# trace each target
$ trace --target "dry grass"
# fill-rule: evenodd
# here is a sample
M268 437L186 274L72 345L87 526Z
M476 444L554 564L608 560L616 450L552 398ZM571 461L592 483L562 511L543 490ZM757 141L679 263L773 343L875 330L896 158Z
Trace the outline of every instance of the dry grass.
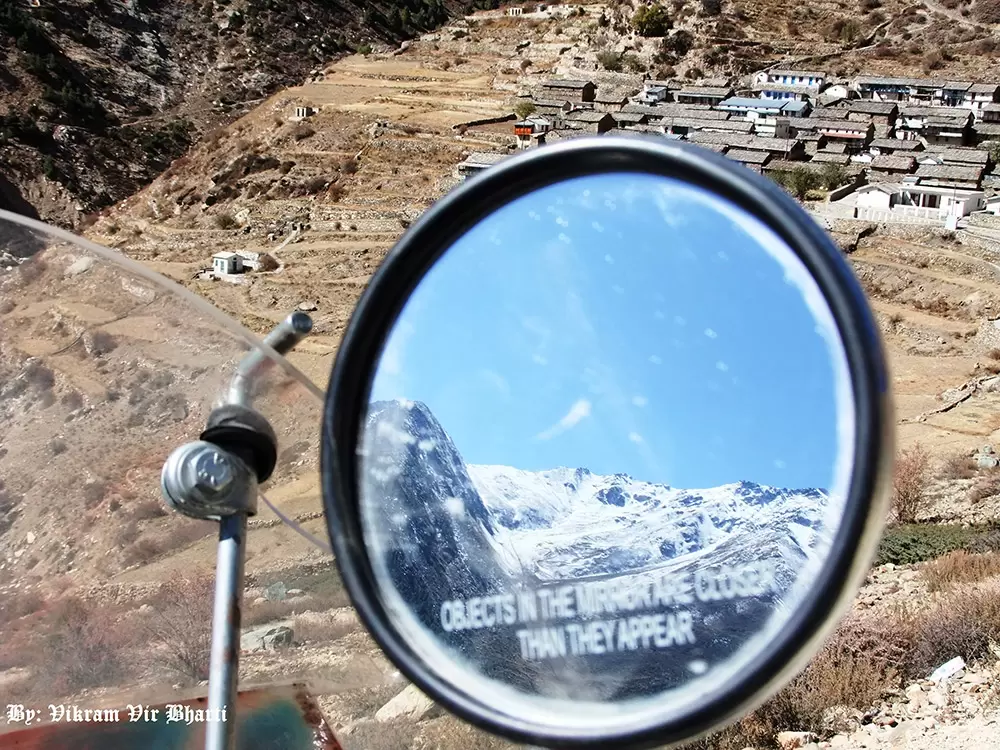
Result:
M972 458L964 453L957 453L946 459L943 463L939 476L944 479L966 479L974 477L978 471Z
M151 649L153 665L162 669L175 678L179 677L192 682L207 679L210 661L212 612L214 601L214 580L209 576L189 580L176 580L165 583L150 603L154 611L143 622L139 629L146 643L160 648Z
M896 523L912 523L926 506L928 501L926 492L929 481L929 467L930 457L927 451L918 443L912 447L901 451L897 457L894 471L892 495L892 513Z
M957 550L922 565L922 574L930 591L940 591L958 584L971 583L995 576L1000 576L1000 553L973 554L963 550Z
M301 640L310 643L327 643L336 641L358 630L359 624L354 618L342 618L297 616L294 621L293 629L297 640Z

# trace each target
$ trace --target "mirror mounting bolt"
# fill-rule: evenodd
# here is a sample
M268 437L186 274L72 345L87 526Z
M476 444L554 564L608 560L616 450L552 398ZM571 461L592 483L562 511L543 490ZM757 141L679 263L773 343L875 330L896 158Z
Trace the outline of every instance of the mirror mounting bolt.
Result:
M210 442L200 440L185 444L172 452L165 463L161 476L161 489L165 502L174 510L190 517L206 520L218 520L241 513L252 515L256 514L257 482L254 472L237 456Z

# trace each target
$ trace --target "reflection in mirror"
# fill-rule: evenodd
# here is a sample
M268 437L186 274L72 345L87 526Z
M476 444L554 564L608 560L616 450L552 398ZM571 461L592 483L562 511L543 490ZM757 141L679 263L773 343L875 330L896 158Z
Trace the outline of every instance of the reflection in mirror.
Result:
M422 280L395 323L380 357L359 447L362 524L375 573L395 624L428 663L477 697L526 721L550 724L554 714L580 732L682 712L708 691L718 689L762 652L805 600L828 556L845 504L853 453L854 405L842 342L823 295L797 256L761 221L702 189L664 177L625 173L589 176L549 186L504 206L461 237Z

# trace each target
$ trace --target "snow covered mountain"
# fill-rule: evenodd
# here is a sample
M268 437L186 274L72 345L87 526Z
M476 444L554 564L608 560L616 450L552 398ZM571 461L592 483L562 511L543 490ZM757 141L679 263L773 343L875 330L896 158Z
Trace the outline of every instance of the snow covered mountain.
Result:
M513 579L547 582L696 564L745 564L773 557L780 561L779 579L789 582L814 551L819 537L829 537L833 530L826 527L829 497L824 489L780 489L747 481L704 489L682 489L640 481L622 473L603 477L583 468L531 472L505 466L466 465L450 437L424 403L388 400L371 404L365 436L367 497L377 498L386 533L394 545L410 550L409 564L426 569L433 556L437 568L461 560L480 573L473 590L491 589ZM452 579L446 589L453 590L458 582Z
M829 497L825 491L813 488L796 490L771 487L747 481L705 489L681 489L636 480L625 474L598 476L583 468L530 472L503 466L469 465L467 470L497 528L492 537L507 554L508 565L526 570L543 579L556 580L646 568L707 551L746 536L748 542L766 532L777 532L784 542L781 556L800 562L809 555L817 532L822 532ZM759 542L747 545L747 555L759 560L761 551Z

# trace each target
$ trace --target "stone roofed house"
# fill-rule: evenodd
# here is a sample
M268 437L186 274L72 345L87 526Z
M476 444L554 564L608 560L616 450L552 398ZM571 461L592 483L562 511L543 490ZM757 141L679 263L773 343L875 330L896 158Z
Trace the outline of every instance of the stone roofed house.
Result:
M870 170L869 175L870 179L873 173L877 173L876 177L881 175L880 179L887 177L895 177L899 175L912 173L916 168L916 161L914 157L910 155L886 155L876 156L872 161L869 167Z
M908 153L922 151L925 147L918 139L904 140L894 138L875 138L869 145L870 150L876 155L898 153Z
M848 119L861 122L870 121L876 124L890 125L894 124L899 113L898 105L894 102L885 102L866 100L849 100L845 107L848 114Z
M920 138L929 144L964 145L971 137L972 114L971 110L937 107L915 106L903 106L896 124L897 137L908 138Z
M821 120L845 120L849 119L849 111L841 107L818 107L813 110L811 117Z
M458 175L465 179L482 171L509 157L509 153L481 152L472 152L466 159L457 166Z
M937 106L954 107L959 107L963 105L973 84L972 82L966 82L946 81L935 91L934 102Z
M566 97L572 101L593 102L596 94L596 85L591 81L552 79L541 83L541 89L553 98L561 98Z
M618 88L606 88L603 86L598 89L593 101L595 110L607 112L620 112L629 102L629 95L625 90Z
M827 145L821 150L824 152L834 154L847 154L847 145L841 142L835 142Z
M1000 103L985 103L981 108L979 116L980 123L1000 123Z
M711 86L689 85L679 90L675 94L675 99L678 103L685 104L699 104L712 106L733 95L733 90L731 86Z
M878 101L893 101L907 104L930 103L934 100L935 92L939 91L940 82L934 80L909 78L874 76L861 76L855 80L854 85L859 94L860 98Z
M760 71L754 76L751 88L760 93L761 97L772 99L816 97L826 85L828 76L825 72L803 70L781 69L774 69L766 71Z
M615 112L611 114L619 128L623 128L631 126L644 125L649 121L648 115L642 113L622 112Z
M983 168L978 166L936 165L921 165L917 168L916 175L919 184L943 187L961 187L973 189L978 189L981 184Z
M751 134L754 130L754 124L746 120L735 120L703 119L691 117L673 117L662 119L661 124L669 134L686 135L693 132Z
M574 129L582 129L597 133L603 133L616 127L616 124L612 114L606 112L602 112L586 110L574 110L564 116L564 122L567 128Z
M979 166L985 169L988 165L990 160L988 152L976 149L968 148L953 148L942 151L940 155L944 164Z
M1000 84L994 83L976 83L971 87L967 93L966 101L972 110L977 121L981 118L985 107L989 105L996 105L1000 100Z
M837 153L826 151L818 151L810 161L817 163L821 163L834 164L844 166L850 163L850 156L845 153Z
M666 117L692 117L700 119L717 119L724 120L729 119L731 113L711 109L710 107L700 107L675 103L670 103L653 106L632 103L625 106L621 111L627 113L638 113L647 115L651 123Z
M732 96L723 100L716 105L716 109L750 117L751 115L764 116L776 116L780 115L793 116L802 116L808 114L810 106L808 102L797 100L774 100L751 97Z
M770 138L734 133L720 133L700 132L696 131L688 134L687 139L700 145L709 144L724 144L734 148L757 151L766 151L780 157L794 160L804 158L805 152L802 143L796 140L788 139Z
M532 96L530 100L535 106L537 111L541 114L554 114L560 112L564 113L569 112L572 108L572 104L569 100L555 98L553 99Z
M756 172L761 173L764 167L773 157L772 153L764 151L757 151L735 148L729 148L725 153L726 157L741 163Z
M546 134L546 144L548 144L570 139L594 136L591 131L583 129L553 129Z
M848 120L827 120L808 118L805 123L796 123L796 129L806 129L826 135L827 141L845 143L847 153L856 153L865 149L872 138L874 133L874 125L869 122L859 122Z

